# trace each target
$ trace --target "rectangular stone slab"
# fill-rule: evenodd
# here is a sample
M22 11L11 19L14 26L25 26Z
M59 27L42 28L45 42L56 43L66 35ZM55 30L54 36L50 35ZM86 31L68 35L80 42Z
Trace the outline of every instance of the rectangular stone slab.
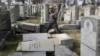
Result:
M33 40L35 41L24 42L20 43L22 44L22 51L54 51L54 41L52 40Z
M88 16L86 17L82 17L81 22L81 43L82 43L90 47L91 49L96 50L100 50L99 46L100 48L100 26L99 28L100 24L100 17L98 16Z
M47 33L33 33L31 34L23 34L23 41L29 41L41 39L49 39L47 38L51 35Z
M61 33L63 34L52 34L52 38L53 37L58 39L58 44L61 45L65 45L70 48L74 47L73 46L73 41L72 37L71 37L65 33Z
M59 28L62 30L68 30L77 29L77 25L75 24L61 24L63 25L59 25Z
M7 55L9 56L46 56L46 52L16 52L14 53Z
M67 47L66 46L56 45L55 48L55 56L72 56L73 54L71 50Z
M94 50L83 44L81 44L81 55L79 56L100 56L100 51L96 50Z
M39 24L35 24L23 22L19 22L18 24L18 28L19 27L25 30L33 31L37 31L38 28L39 30Z

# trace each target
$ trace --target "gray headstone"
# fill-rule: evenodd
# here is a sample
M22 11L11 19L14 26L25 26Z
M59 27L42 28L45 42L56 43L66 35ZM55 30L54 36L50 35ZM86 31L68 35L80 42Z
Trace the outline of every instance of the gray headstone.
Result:
M19 11L19 5L13 5L11 6L10 7L10 13L11 23L16 23L19 18L20 18Z
M84 9L84 16L96 15L95 14L95 6L89 5L87 6L85 6Z
M100 31L99 33L100 27L99 29L100 23L100 17L98 16L89 16L91 17L87 16L89 17L82 17L81 22L81 43L82 43L94 50L100 50L99 46L100 48L100 40L99 42L100 38Z
M43 4L41 12L41 21L39 22L44 23L46 23L48 21L49 17L49 5L47 4Z
M99 5L96 9L95 15L98 15L99 17L100 13L100 7Z
M73 55L71 50L67 47L65 46L63 46L59 45L61 46L57 45L55 47L55 56L72 56Z
M77 22L75 21L79 19L79 7L75 5L75 7L74 5L71 9L72 12L71 23L74 24Z
M23 34L23 41L28 41L41 39L49 39L47 38L51 35L47 33L34 33L32 34Z

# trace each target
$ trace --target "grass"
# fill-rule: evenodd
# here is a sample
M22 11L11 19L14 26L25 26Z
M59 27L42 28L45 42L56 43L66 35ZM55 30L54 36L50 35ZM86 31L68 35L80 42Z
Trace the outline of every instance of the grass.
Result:
M22 41L21 35L16 35L16 36L15 40L12 41L8 41L5 43L5 47L0 51L0 56L8 56L8 54L16 51L16 46L17 48L18 43Z

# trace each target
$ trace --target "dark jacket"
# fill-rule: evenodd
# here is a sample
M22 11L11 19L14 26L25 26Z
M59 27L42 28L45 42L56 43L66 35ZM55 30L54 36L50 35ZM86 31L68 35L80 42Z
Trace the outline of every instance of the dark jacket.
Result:
M52 23L57 21L57 13L56 12L52 12L52 16L49 17L49 23Z

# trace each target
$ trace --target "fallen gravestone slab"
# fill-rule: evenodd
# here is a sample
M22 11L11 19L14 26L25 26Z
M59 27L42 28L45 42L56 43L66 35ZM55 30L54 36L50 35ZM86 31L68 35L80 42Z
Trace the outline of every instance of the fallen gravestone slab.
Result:
M54 51L54 44L53 40L46 40L48 41L44 40L33 40L35 41L24 42L20 43L22 44L22 51Z
M30 34L23 34L23 41L30 41L40 39L48 39L49 36L50 38L50 34L46 33L34 33Z
M19 22L21 23L18 23L18 28L20 28L24 30L31 31L40 32L39 27L40 29L40 25L39 24L35 24L23 22Z
M73 56L73 52L67 47L66 46L56 45L55 48L55 56Z
M73 46L73 41L72 37L71 37L65 33L61 33L63 34L52 34L52 37L57 38L59 42L60 45L65 45L69 47L70 48L74 47Z
M62 30L70 30L77 29L77 25L75 24L61 24L63 25L59 25L59 28Z
M7 56L46 56L46 52L14 52L16 53L12 53Z

